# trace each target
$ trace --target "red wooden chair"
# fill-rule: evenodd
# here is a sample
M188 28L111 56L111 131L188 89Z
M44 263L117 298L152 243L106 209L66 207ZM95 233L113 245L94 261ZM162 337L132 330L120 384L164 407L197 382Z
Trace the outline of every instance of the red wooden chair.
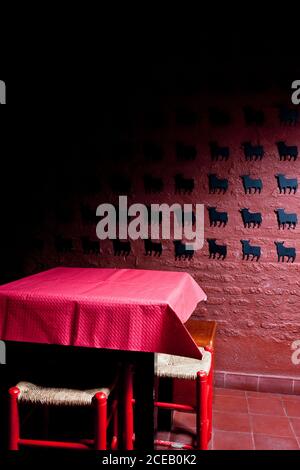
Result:
M155 374L158 379L162 378L192 380L196 380L196 407L189 404L183 404L167 402L155 401L155 408L169 410L170 412L177 411L196 414L196 445L194 446L156 439L155 444L163 447L187 449L197 449L206 450L212 434L212 408L213 386L213 346L216 327L216 322L203 322L195 320L190 320L186 326L202 353L202 360L164 354L156 354Z
M85 450L94 449L98 450L115 449L117 445L117 428L118 424L117 409L117 399L113 397L110 401L117 384L117 381L108 387L89 390L76 390L72 389L43 387L27 382L20 382L14 387L10 388L9 393L9 450L19 450L20 446L44 447ZM94 439L75 442L28 439L21 437L21 425L20 421L19 408L23 403L35 407L41 407L47 410L50 407L94 407L94 412L95 428ZM113 430L113 436L108 446L108 436L107 432L109 424L112 424ZM109 400L111 405L109 410L108 404Z

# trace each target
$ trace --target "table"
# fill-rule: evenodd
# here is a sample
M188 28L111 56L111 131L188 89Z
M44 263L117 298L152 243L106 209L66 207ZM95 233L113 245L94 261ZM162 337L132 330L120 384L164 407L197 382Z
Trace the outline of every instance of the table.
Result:
M183 324L190 317L199 301L206 299L206 295L190 275L184 272L158 271L127 269L65 268L59 267L15 281L0 287L0 340L84 347L151 353L164 353L201 358L201 354L196 344Z
M206 295L190 275L184 272L171 272L128 269L66 268L55 268L50 270L9 283L0 287L0 339L5 340L92 347L132 351L159 352L200 358L198 348L187 331L182 325L190 317L198 302L206 299Z

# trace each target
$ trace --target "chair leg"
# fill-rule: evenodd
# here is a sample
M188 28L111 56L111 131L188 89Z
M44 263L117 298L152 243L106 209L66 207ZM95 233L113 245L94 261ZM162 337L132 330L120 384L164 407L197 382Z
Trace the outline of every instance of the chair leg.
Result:
M114 407L113 414L113 435L112 439L111 448L113 450L117 450L118 446L118 434L119 436L118 425L119 420L118 411L118 402L116 399L115 402L113 404L113 409Z
M133 376L132 365L126 366L124 381L124 403L125 407L124 418L125 440L124 445L125 443L125 450L133 450L133 432L134 434L133 423L134 418L133 409Z
M8 446L9 450L19 450L20 428L19 415L18 402L18 398L20 391L18 387L13 387L9 389L9 433Z
M213 393L213 389L214 383L213 385L214 369L214 351L213 347L209 346L205 348L205 349L211 353L211 366L208 378L208 414L209 424L208 437L208 441L210 441L212 434L212 409Z
M207 450L208 446L208 428L209 424L208 417L208 377L205 372L202 371L197 373L196 388L196 419L197 441L197 448L203 450Z
M96 393L93 399L95 407L95 450L106 450L107 446L107 397L104 392Z
M208 431L208 443L211 439L212 435L212 419L213 421L212 412L213 390L213 374L211 369L208 380L208 405L207 403L208 411L208 418L209 422Z

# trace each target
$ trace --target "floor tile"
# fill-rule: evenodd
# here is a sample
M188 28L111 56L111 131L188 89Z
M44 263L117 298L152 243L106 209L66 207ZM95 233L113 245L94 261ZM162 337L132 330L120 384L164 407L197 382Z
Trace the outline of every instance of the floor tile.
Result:
M162 431L158 431L155 436L155 439L157 439L165 441L170 441L170 432ZM164 450L168 449L167 447L163 446L155 445L155 449L158 450Z
M260 434L254 434L255 450L299 450L298 444L295 438L281 437L271 436Z
M251 433L246 433L223 431L215 431L213 438L213 450L253 450L254 448L253 441Z
M217 411L213 413L213 426L214 430L230 431L243 432L251 432L250 422L250 418L248 414L237 413L219 412Z
M248 390L245 392L247 397L262 398L270 398L268 397L275 398L281 398L282 396L282 394L278 393L274 393L262 392L248 391ZM290 395L286 395L284 396L288 396Z
M195 444L195 435L187 434L189 433L177 432L172 432L170 435L170 440L177 443L192 445Z
M300 418L290 418L290 422L292 426L294 432L297 437L300 437Z
M158 431L156 434L156 439L164 440L168 441L170 438L170 432L166 431Z
M283 400L283 401L286 412L289 417L300 417L300 400L293 400L291 399L287 401L285 400Z
M269 436L286 437L294 437L289 421L287 417L277 416L258 415L250 414L250 420L252 427L253 433L258 434L264 434Z
M175 412L173 418L173 429L183 429L187 431L192 432L194 433L196 429L196 415L193 413L191 413Z
M283 401L300 401L300 395L296 395L294 394L290 395L286 394L281 394L281 397Z
M284 394L238 390L236 389L215 388L213 411L213 437L209 445L209 449L216 450L246 450L254 448L258 450L290 450L300 448L300 396ZM174 415L172 432L160 432L157 437L164 440L190 444L195 443L196 421L194 413L175 412ZM163 446L156 449L165 449Z
M280 398L271 397L265 398L248 397L248 401L249 411L250 414L260 414L280 416L285 416L285 412L282 401Z
M214 395L217 396L221 395L224 396L238 396L245 397L245 391L236 389L222 388L215 388L214 391Z
M245 396L233 396L215 395L213 401L213 408L215 411L230 412L246 413L248 412L248 408L247 401Z

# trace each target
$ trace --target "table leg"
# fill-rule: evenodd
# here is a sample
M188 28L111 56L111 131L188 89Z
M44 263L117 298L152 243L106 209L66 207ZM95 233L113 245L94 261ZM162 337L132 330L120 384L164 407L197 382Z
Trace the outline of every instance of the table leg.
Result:
M173 399L173 379L169 378L160 378L158 384L158 395L156 399L161 402L172 403ZM157 415L157 431L171 431L173 420L173 412L169 410L159 409Z
M154 385L154 354L150 353L138 353L138 359L135 364L135 405L134 409L135 419L135 449L145 451L151 451L154 447L154 399L153 395Z

